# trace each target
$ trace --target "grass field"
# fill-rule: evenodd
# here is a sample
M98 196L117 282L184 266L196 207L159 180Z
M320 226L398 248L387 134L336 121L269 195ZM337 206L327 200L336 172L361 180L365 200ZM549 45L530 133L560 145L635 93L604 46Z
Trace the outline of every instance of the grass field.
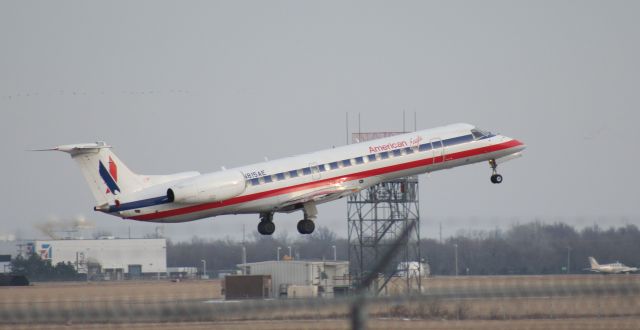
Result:
M28 287L0 287L0 329L96 329L107 328L152 329L348 329L351 299L278 300L266 301L224 302L219 280L178 282L156 281L71 283L37 283ZM373 300L368 303L368 324L371 329L407 328L462 329L640 329L640 276L632 275L609 276L593 275L566 276L435 277L424 280L425 294L420 296L398 296ZM394 283L389 290L401 292L399 283Z

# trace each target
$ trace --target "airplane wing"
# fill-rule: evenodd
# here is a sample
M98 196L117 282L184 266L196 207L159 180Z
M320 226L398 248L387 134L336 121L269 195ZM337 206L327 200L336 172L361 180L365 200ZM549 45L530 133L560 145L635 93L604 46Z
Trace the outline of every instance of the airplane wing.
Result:
M290 212L294 211L300 207L297 206L309 202L324 202L337 199L353 193L359 190L354 188L349 189L342 187L330 187L330 188L309 192L295 197L286 201L278 206L275 210L282 212Z

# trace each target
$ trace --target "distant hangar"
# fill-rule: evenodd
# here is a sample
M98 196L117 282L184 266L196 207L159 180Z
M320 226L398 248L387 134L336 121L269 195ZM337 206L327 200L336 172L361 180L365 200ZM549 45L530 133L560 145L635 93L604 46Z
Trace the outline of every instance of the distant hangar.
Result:
M135 278L157 276L167 273L166 239L121 239L108 237L101 239L53 240L37 240L33 242L33 252L43 259L50 260L53 265L61 262L73 265L80 274L87 274L90 278L110 280L118 280L126 278Z

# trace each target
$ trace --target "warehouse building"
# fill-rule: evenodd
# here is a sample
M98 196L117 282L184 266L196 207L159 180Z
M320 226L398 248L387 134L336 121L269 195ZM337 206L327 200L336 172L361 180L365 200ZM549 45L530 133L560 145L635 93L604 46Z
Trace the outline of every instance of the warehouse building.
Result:
M278 298L299 298L313 296L330 297L347 294L349 286L349 276L348 278L349 265L348 261L314 261L292 260L286 260L282 261L269 261L241 264L237 266L247 275L271 275L271 297Z
M79 273L87 274L89 278L111 280L119 280L127 278L135 278L159 276L167 273L166 239L120 239L109 237L102 239L56 240L37 240L33 242L33 252L45 259L50 260L52 264L62 263L71 263Z

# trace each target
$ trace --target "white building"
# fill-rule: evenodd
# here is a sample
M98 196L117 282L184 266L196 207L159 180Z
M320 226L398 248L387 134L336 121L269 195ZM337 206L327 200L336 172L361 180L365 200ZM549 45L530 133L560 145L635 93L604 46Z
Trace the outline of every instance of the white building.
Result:
M281 261L269 261L241 264L237 266L244 270L244 274L249 275L271 275L273 297L281 297L286 296L288 287L293 285L298 286L313 286L317 287L318 295L331 297L335 295L346 294L349 287L349 280L348 275L349 269L349 265L348 261L312 261L290 260L285 260Z
M50 260L54 265L60 262L72 264L81 273L88 273L92 275L100 273L105 275L106 279L122 279L125 274L134 277L146 274L167 273L166 239L124 239L106 238L108 239L66 240L35 240L33 249L35 253L44 259Z

